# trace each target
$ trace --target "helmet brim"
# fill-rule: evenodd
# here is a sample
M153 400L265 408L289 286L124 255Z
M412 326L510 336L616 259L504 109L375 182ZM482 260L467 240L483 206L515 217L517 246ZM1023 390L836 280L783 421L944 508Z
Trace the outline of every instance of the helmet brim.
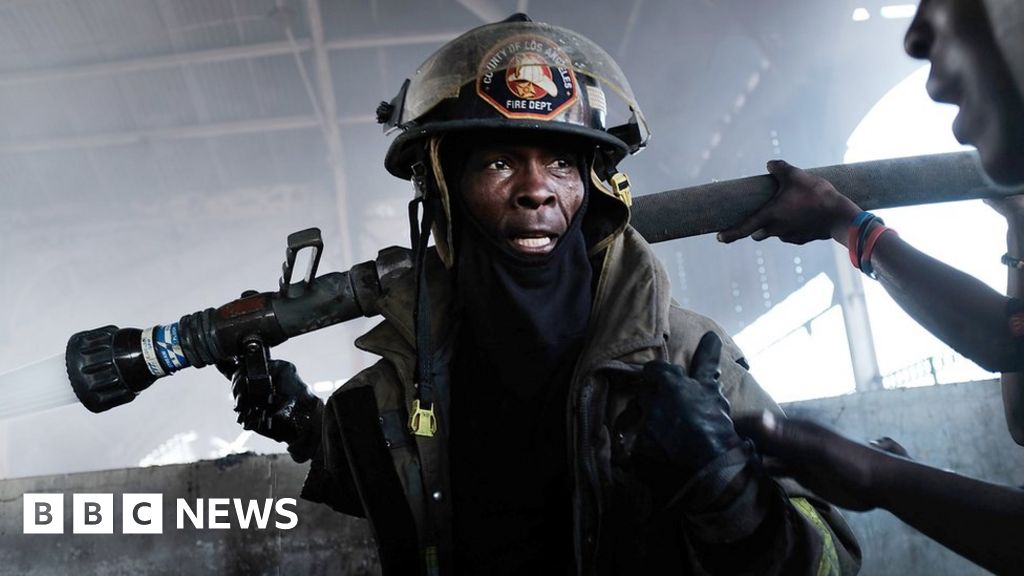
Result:
M412 166L422 158L419 152L425 153L425 144L433 135L485 131L499 131L504 134L514 134L521 131L533 136L543 132L573 136L590 142L611 154L616 164L630 153L630 145L607 132L583 126L561 122L528 121L499 118L490 119L471 119L430 122L420 126L415 125L408 127L395 138L390 147L385 158L385 168L394 176L408 180L412 178Z

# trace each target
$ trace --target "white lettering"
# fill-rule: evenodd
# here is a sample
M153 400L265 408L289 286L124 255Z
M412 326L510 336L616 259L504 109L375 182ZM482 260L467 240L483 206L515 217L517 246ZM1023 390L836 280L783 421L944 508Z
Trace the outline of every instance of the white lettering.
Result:
M259 508L258 501L252 500L248 500L248 505L243 511L242 504L242 500L235 498L233 501L236 514L240 527L247 530L251 521L255 516L256 526L260 529L266 529L272 507L274 507L272 499L265 499L263 509Z
M289 531L298 525L297 502L295 498L272 499L198 498L191 502L183 497L175 500L176 529L181 530L188 524L197 529L228 529L232 528L231 515L236 516L240 530L267 529L272 516L276 514L274 528ZM158 493L124 494L121 498L121 534L163 534L163 495ZM113 534L114 494L73 494L73 533L98 534ZM63 494L28 494L23 494L23 534L63 533Z
M194 528L199 529L203 529L204 525L203 514L203 499L197 499L195 511L192 510L185 499L179 498L176 502L176 528L180 530L184 528L184 518L186 514L189 518Z
M275 509L278 515L290 519L290 521L285 523L279 522L275 522L275 527L284 530L289 530L295 527L299 521L297 515L294 511L286 509L284 505L296 506L296 500L293 498L284 498L277 501L275 505Z
M208 528L213 529L226 529L230 528L230 523L219 521L219 518L227 517L229 513L227 507L230 503L230 500L226 498L210 498L208 501Z
M541 112L549 112L553 110L552 103L550 102L535 100L506 100L506 109L513 110L531 110Z
M572 84L571 77L569 74L567 69L563 68L559 68L559 72L562 78L563 82L563 87L568 90L572 88Z

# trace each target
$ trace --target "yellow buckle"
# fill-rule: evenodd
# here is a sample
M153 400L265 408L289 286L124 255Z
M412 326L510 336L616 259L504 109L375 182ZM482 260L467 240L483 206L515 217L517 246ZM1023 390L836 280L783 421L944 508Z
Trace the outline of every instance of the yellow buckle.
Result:
M618 198L628 207L630 207L632 203L630 185L628 177L625 173L618 172L611 176L610 183L613 191Z
M424 409L420 408L420 402L417 398L413 403L412 408L412 414L409 423L410 430L415 435L427 437L433 437L437 428L436 420L432 405L430 409Z

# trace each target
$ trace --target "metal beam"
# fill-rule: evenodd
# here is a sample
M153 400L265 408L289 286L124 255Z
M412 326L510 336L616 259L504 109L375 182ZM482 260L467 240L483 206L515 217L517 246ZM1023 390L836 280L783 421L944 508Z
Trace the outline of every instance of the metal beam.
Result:
M329 160L335 186L335 197L339 221L339 233L342 262L352 262L353 252L349 235L347 182L344 167L344 149L337 117L337 108L329 57L325 41L319 0L306 0L306 7L313 50L313 62L316 69L316 80L320 106L320 118L329 153Z
M290 41L259 43L224 48L164 55L160 56L72 66L41 69L0 74L0 86L9 86L30 83L147 71L190 65L287 55L293 53L295 49ZM432 34L393 36L372 36L333 40L325 43L326 50L339 50L442 43L456 37L458 33L443 32ZM299 52L309 52L312 48L312 42L307 39L296 39Z
M485 23L491 23L500 21L508 16L504 9L498 5L492 0L457 0L459 4L471 12L479 18Z
M849 258L847 250L838 244L833 244L833 252L836 265L836 300L841 303L856 391L862 392L882 389L882 378L877 361L861 275L849 265Z
M415 45L442 44L459 36L463 32L441 32L424 34L395 36L377 36L357 37L327 41L324 44L327 50L332 51L373 48L378 48Z
M0 75L0 86L6 86L29 83L128 73L178 67L184 65L193 65L290 54L293 49L289 41L246 45L219 49L179 53L161 56L65 67L41 69L10 73ZM305 51L309 50L310 42L304 39L299 46Z
M317 92L319 96L319 114L328 150L328 160L331 168L335 189L336 216L338 223L338 235L341 261L347 266L354 261L353 254L350 213L343 141L337 117L337 105L329 54L324 32L319 0L306 0L306 9L313 51L313 64L316 70ZM354 373L365 364L354 346L349 351L347 362L350 373ZM346 326L347 337L354 338L353 330L354 326Z
M636 23L644 0L634 0L624 29L621 35L620 42L616 51L616 58L620 64L625 58L626 51L634 31Z
M178 69L181 74L198 123L209 124L212 120L207 102L203 95L194 67L180 66ZM175 16L172 12L168 3L157 1L156 5L160 18L171 44L172 49L176 52L184 47L179 29L170 27L169 23L175 20ZM226 187L227 180L225 167L218 150L207 140L202 143L215 169L215 174L222 187ZM137 125L136 115L129 110L133 125ZM113 83L121 92L120 83ZM93 156L91 151L89 157Z
M291 116L248 120L233 122L195 125L156 129L56 137L0 144L0 155L22 154L77 149L83 149L138 144L153 141L211 138L245 134L267 133L281 131L319 128L321 124L315 116ZM377 121L370 115L339 117L338 123L344 125L371 124Z

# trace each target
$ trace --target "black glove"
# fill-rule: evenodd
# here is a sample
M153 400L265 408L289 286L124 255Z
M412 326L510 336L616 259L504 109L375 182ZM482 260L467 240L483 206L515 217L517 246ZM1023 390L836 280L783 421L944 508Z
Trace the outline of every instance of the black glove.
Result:
M710 462L742 443L730 418L730 407L721 390L719 364L722 342L716 333L706 332L693 355L688 376L681 366L655 360L644 365L642 387L637 399L640 417L632 453L633 466L639 477L650 486L656 503L664 503Z
M304 462L312 457L320 443L323 403L310 390L297 374L295 366L289 362L278 360L271 360L268 365L274 391L270 398L262 398L250 393L244 365L233 362L218 364L218 369L231 379L235 404L234 409L243 428L280 442L287 442L289 452L297 462Z

